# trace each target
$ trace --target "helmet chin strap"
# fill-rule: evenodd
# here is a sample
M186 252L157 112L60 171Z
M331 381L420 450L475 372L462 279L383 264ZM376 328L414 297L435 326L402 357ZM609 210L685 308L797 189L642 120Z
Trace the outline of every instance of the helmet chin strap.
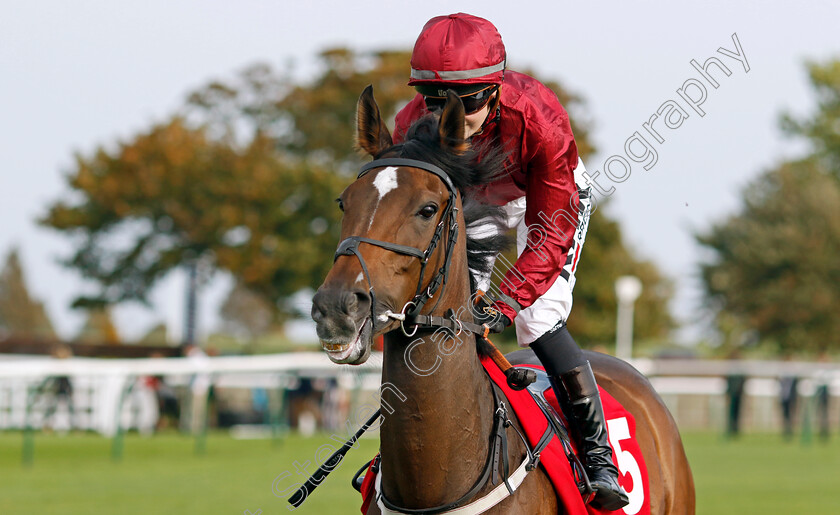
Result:
M499 84L497 91L493 94L495 94L495 98L491 101L491 105L490 112L488 113L488 120L489 118L489 113L493 113L494 117L500 105L501 95L501 91L504 84ZM487 122L485 119L485 125Z

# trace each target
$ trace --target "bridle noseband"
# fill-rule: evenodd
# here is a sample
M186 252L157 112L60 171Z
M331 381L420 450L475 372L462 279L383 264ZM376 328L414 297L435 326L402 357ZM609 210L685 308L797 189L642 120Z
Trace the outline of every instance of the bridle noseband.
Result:
M371 323L375 325L376 321L375 311L376 301L373 285L367 266L359 250L359 244L364 243L380 247L396 253L415 257L421 260L421 270L415 296L403 309L403 314L408 320L418 315L428 300L432 298L441 286L446 284L454 248L458 233L457 213L458 209L455 205L457 198L457 191L450 178L441 168L427 162L402 158L384 158L372 161L361 168L357 180L374 168L406 166L423 170L438 176L445 184L449 192L449 198L429 245L425 251L409 246L357 236L352 236L341 241L334 256L334 261L344 255L355 255L359 260L365 277L368 283L371 300ZM423 285L428 260L436 249L442 237L444 227L448 227L448 237L446 242L444 262L427 286ZM404 333L410 336L406 331L403 320L401 326Z

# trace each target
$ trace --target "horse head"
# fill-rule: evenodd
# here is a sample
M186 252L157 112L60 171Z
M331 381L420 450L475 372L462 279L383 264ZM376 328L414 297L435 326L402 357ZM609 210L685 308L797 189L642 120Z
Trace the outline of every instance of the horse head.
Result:
M390 315L410 312L426 314L439 307L444 283L458 282L446 287L447 292L460 289L466 292L462 305L469 295L467 267L481 269L489 255L498 250L485 241L468 257L463 229L471 218L498 218L495 208L468 201L465 221L461 194L469 188L487 183L502 170L502 159L497 152L482 152L481 160L465 139L464 109L460 99L451 91L444 107L437 116L429 115L413 124L403 143L394 145L369 86L361 95L357 108L357 147L374 158L336 201L344 212L341 231L341 242L332 268L313 299L312 315L323 348L335 363L361 364L369 357L372 339L399 327L400 321Z

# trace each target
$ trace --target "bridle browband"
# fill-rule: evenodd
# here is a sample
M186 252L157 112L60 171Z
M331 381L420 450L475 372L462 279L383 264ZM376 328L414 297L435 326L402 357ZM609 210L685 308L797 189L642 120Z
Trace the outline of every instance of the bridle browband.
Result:
M334 261L344 255L355 255L359 261L368 284L371 301L371 324L376 325L376 298L371 278L364 259L359 251L359 244L364 243L380 247L396 253L415 257L421 260L421 269L415 296L403 309L403 315L410 320L417 317L425 305L447 281L452 256L458 234L457 209L455 205L457 198L457 191L449 176L440 168L433 164L418 160L401 158L383 158L372 161L361 168L357 181L372 169L392 166L396 167L403 166L421 169L437 176L443 181L449 191L449 198L428 247L423 251L414 247L357 236L348 237L340 243L334 256ZM444 262L427 286L423 286L428 261L440 242L445 227L448 228ZM416 330L410 334L405 330L405 319L400 325L407 336L413 335Z

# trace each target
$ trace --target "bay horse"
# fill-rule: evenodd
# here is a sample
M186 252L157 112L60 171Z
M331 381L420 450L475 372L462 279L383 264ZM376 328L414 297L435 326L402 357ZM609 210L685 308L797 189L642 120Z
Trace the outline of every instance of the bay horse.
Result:
M500 213L498 208L480 204L469 196L470 189L492 181L502 171L502 158L491 150L480 153L465 140L464 107L456 95L450 94L439 116L427 116L413 125L402 144L393 144L369 85L357 104L357 146L375 158L337 200L343 212L341 240L333 266L313 298L312 316L323 348L334 363L363 364L369 357L373 339L384 334L382 382L401 392L401 402L393 402L380 427L380 493L393 511L415 513L440 513L443 506L480 499L495 488L489 481L480 484L495 426L494 388L481 364L474 336L466 331L455 339L453 330L447 339L423 326L406 327L401 315L408 313L453 318L453 313L470 313L471 282L469 269L481 270L488 254L497 252L504 238L467 238L465 228L472 222ZM625 362L603 354L586 352L599 383L636 418L636 436L648 467L651 514L694 514L694 482L676 425L666 407L645 377ZM546 473L539 466L527 475L517 490L486 513L522 515L558 513L558 500ZM514 432L523 430L514 413L509 413L507 457L514 469L530 452ZM533 354L518 350L519 362L535 361ZM381 513L376 503L372 503L367 514Z

